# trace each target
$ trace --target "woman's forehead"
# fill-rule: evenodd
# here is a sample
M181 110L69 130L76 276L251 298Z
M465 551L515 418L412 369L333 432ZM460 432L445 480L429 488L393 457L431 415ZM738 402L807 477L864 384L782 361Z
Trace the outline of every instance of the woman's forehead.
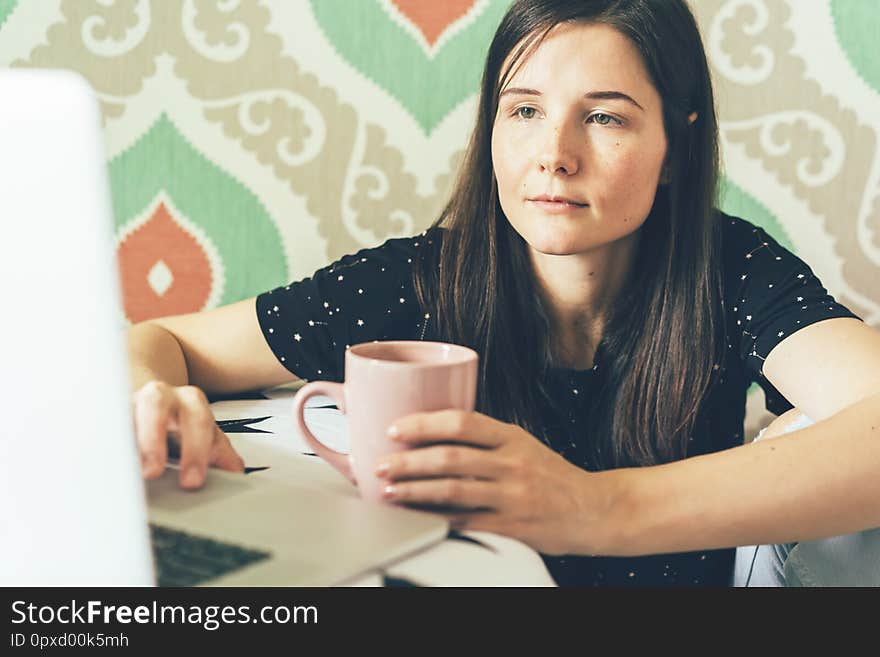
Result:
M574 84L598 88L626 86L633 93L644 92L646 86L653 89L653 85L640 54L630 39L612 26L594 23L569 23L555 25L542 39L534 39L512 70L508 74L505 87L519 87L538 88L552 84L556 86ZM508 56L502 69L502 73L508 70L513 59L519 48L519 43Z

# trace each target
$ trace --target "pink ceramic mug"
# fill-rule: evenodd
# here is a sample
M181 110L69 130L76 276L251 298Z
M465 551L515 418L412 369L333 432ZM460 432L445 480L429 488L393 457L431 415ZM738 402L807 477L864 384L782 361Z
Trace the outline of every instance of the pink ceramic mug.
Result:
M380 502L383 492L374 471L381 456L405 448L392 442L387 435L388 428L397 419L410 414L448 409L474 410L476 391L478 354L468 347L436 342L404 341L375 341L351 346L345 353L345 383L317 381L306 384L295 397L293 411L300 433L316 453L358 486L362 498ZM314 395L325 395L335 400L339 409L347 416L351 454L346 454L330 449L315 438L306 425L303 416L306 401Z

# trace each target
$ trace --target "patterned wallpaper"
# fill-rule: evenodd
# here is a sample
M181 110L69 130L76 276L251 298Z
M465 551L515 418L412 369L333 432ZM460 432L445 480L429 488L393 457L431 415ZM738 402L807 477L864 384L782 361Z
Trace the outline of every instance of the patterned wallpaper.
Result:
M332 259L390 237L423 231L442 207L472 124L482 60L508 0L0 0L0 65L73 68L83 74L97 90L102 104L127 318L132 321L226 304L309 274ZM725 169L721 206L758 223L807 260L833 294L877 328L880 324L880 160L880 60L875 53L880 17L875 0L691 0L706 42L717 90Z

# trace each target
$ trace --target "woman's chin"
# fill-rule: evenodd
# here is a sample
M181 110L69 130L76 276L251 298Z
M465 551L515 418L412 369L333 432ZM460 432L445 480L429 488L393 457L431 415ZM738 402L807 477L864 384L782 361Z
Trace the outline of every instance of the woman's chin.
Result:
M544 255L561 256L572 255L582 253L586 249L579 248L574 246L556 245L532 245L532 248L536 251Z
M557 234L553 235L545 235L527 236L526 240L534 251L547 255L552 255L559 256L579 254L592 249L596 247L595 241L586 236L570 236Z
M526 230L517 231L534 251L547 255L562 256L588 253L635 237L642 224L608 225L597 224L576 226L575 225L555 225L529 226Z

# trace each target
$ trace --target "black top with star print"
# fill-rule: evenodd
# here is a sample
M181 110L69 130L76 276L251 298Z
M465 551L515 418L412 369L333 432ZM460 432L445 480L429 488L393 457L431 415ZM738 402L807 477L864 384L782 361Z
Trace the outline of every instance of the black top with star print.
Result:
M350 345L373 340L436 340L430 310L418 306L412 279L413 265L419 249L443 238L443 231L435 229L415 237L390 239L378 247L361 250L317 271L312 277L258 295L256 313L268 345L286 368L301 379L343 381L345 351ZM787 336L811 324L834 317L858 317L832 298L808 266L760 228L744 220L719 213L718 220L722 222L724 309L728 342L723 361L717 364L719 383L705 400L689 445L689 457L722 450L742 443L747 388L754 382L764 388L767 409L777 415L793 407L763 376L762 367L769 352ZM589 586L728 586L732 572L734 549L632 557L543 557L548 569L560 585ZM551 369L546 383L555 401L542 413L551 437L550 446L579 467L596 470L589 456L591 401L604 381L601 343L592 370Z

